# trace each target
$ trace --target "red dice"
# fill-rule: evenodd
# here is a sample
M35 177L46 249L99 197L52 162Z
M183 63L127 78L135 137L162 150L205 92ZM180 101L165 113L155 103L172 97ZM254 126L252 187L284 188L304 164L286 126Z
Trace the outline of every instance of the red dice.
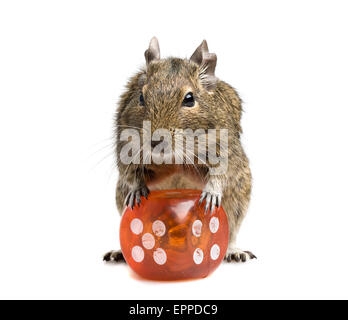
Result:
M197 190L165 190L161 191L151 191L148 199L143 198L140 207L136 206L132 211L129 207L125 208L121 222L120 233L121 248L125 259L130 267L139 275L144 278L154 280L176 280L202 278L207 276L217 268L223 259L227 249L229 232L227 217L222 207L216 209L213 215L204 212L204 203L199 206L198 202L201 191Z

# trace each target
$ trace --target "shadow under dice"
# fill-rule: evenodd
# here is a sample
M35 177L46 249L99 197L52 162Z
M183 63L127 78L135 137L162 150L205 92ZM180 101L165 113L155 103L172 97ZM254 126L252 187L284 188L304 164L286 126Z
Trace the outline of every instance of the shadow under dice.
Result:
M120 241L123 254L129 266L139 275L144 278L154 280L176 280L202 278L207 276L217 268L223 259L227 249L228 241L228 223L226 215L222 207L216 209L213 215L204 213L204 203L200 206L198 202L201 192L197 190L165 190L151 192L148 199L143 198L140 207L136 206L132 211L128 206L124 211L121 222L120 233Z

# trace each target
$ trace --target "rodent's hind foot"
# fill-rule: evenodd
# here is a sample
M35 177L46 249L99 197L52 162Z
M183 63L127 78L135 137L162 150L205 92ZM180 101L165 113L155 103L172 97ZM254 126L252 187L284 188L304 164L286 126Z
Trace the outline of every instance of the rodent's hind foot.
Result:
M233 261L234 262L245 262L249 260L256 259L258 258L251 252L249 251L244 251L240 249L236 248L231 248L233 249L228 249L226 254L224 260L229 263Z
M136 203L139 207L141 203L141 198L142 196L146 198L147 200L149 192L149 189L145 186L141 186L143 187L136 188L130 191L127 195L125 199L125 205L128 206L128 205L133 209Z
M103 257L103 261L108 262L122 263L126 263L126 262L122 253L121 250L117 250L119 251L111 251L106 253Z

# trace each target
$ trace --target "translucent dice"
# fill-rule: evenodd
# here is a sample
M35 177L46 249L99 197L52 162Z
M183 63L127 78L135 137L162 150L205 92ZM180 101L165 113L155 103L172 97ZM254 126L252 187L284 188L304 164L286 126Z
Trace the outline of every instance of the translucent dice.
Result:
M216 209L213 215L204 212L204 203L200 206L198 202L201 191L197 190L165 190L161 191L151 191L148 199L142 198L140 207L136 205L133 210L129 207L125 208L121 221L120 234L121 249L128 264L137 274L144 278L154 280L176 280L202 278L207 276L217 268L223 259L227 249L228 241L228 223L226 214L222 207Z

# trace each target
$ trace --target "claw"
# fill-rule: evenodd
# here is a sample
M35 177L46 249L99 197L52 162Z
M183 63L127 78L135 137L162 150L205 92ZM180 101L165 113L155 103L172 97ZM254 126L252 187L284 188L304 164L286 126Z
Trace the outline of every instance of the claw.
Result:
M128 206L128 202L130 195L130 194L129 192L126 196L124 203L127 207Z
M200 204L202 204L203 201L206 196L207 193L204 191L203 191L200 198L199 203Z
M257 258L253 253L249 251L245 251L245 253L247 253L250 257L250 259L257 259Z
M211 201L212 196L209 192L206 197L205 213L206 213L208 212Z
M147 200L148 198L149 190L146 186L142 188L142 194Z
M137 191L136 194L136 202L138 205L139 207L140 205L141 199L141 195L140 191Z
M134 207L134 191L130 193L130 197L129 202L132 210Z
M109 252L105 254L103 258L103 261L110 261L111 260L111 256L112 252Z
M221 194L220 193L217 197L217 207L219 208L221 206L222 198Z
M211 203L211 207L210 211L211 209L211 213L212 215L215 209L217 196L213 195L212 198Z

